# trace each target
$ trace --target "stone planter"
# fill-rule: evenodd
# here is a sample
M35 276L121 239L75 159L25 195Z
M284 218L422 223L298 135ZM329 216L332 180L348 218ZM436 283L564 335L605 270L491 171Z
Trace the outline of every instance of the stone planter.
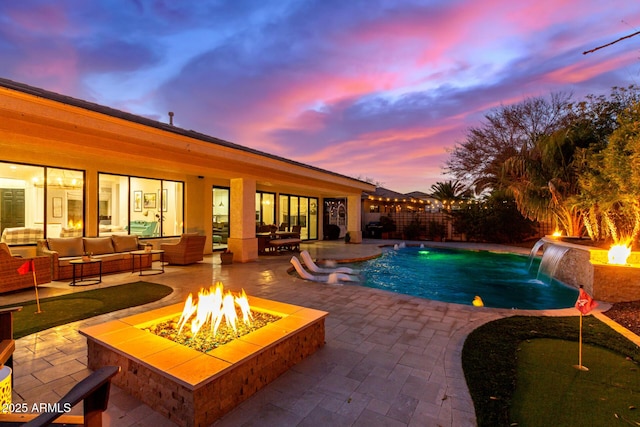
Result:
M232 264L233 262L233 253L228 253L222 252L224 253L220 253L220 256L221 264L225 265Z

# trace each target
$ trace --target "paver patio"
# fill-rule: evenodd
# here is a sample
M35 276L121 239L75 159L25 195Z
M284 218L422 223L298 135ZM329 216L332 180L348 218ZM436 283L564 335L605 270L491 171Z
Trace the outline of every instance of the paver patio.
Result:
M444 303L352 285L331 285L308 282L288 273L290 256L270 256L253 263L221 265L215 254L199 264L184 267L168 266L165 274L149 277L148 281L172 286L175 292L159 302L115 312L30 335L17 341L14 357L14 402L54 402L79 380L88 375L85 339L76 331L85 325L96 324L185 300L187 295L220 280L230 289L236 291L242 288L250 295L326 311L330 313L326 321L326 345L247 400L214 425L223 426L476 426L474 411L462 370L460 354L467 333L484 323L505 316L538 312L493 309ZM148 407L113 386L105 421L106 426L169 426L173 424ZM369 241L359 245L347 245L341 242L318 242L301 245L317 258L353 259L378 253L380 241ZM105 276L102 284L86 289L138 281L138 275L123 273ZM60 282L40 291L41 297L62 293L84 291ZM3 305L34 298L31 291L3 297ZM576 315L574 309L543 312L554 315Z

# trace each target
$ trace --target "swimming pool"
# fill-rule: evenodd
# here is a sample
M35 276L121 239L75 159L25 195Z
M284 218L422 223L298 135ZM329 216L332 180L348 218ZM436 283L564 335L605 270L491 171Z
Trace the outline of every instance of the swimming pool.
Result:
M361 269L362 280L361 285L439 301L471 305L475 295L480 296L486 307L528 309L550 309L570 307L574 305L578 294L577 290L560 282L546 278L536 278L540 259L534 259L530 269L530 261L527 256L505 253L451 249L407 247L395 250L386 250L381 257L360 263L356 268Z

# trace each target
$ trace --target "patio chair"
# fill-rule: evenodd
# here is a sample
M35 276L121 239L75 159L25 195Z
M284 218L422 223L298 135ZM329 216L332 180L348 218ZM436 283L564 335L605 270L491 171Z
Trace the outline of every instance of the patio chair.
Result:
M88 427L97 427L102 426L102 415L108 405L111 378L121 371L119 366L105 366L95 371L76 385L54 405L45 412L38 414L12 413L0 413L0 425L7 426L11 425L32 426L47 426L53 423L60 423L68 425L82 425ZM64 413L65 408L72 407L83 401L83 415L68 415Z
M335 272L327 275L314 275L305 270L302 265L298 258L294 256L290 261L293 266L300 277L306 280L326 283L333 284L337 284L343 281L354 281L354 277L347 274Z
M0 368L5 365L12 369L12 379L13 377L13 354L15 350L15 341L13 335L13 313L22 310L22 306L17 306L1 309L0 310Z
M50 256L38 256L30 258L24 258L17 256L13 256L9 247L3 241L0 245L0 293L1 293L34 287L34 282L33 273L22 274L17 270L30 260L33 260L33 268L35 272L37 284L42 284L51 282L51 270L52 268Z
M179 243L164 243L160 245L160 249L165 251L163 260L169 264L178 265L186 265L195 263L203 260L203 253L206 240L206 236L186 233L181 236Z
M352 275L358 274L360 272L347 267L325 268L320 267L316 265L308 251L304 250L299 253L303 262L307 269L314 273L322 274L339 273L351 274Z

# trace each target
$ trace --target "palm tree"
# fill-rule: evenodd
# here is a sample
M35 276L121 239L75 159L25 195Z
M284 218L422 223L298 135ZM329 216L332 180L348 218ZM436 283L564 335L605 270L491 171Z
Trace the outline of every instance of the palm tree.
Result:
M444 206L448 205L449 209L453 203L471 198L473 194L472 190L457 180L453 181L449 180L444 182L438 182L432 185L430 196L436 200L440 201Z
M531 150L511 157L503 165L501 178L505 187L514 197L518 209L526 218L540 222L553 221L557 227L565 231L567 235L578 236L582 234L583 226L583 211L573 203L572 197L578 193L578 172L581 163L577 161L581 152L571 136L571 132L559 131L546 138L541 138Z
M471 197L472 193L470 189L457 180L455 181L450 180L443 182L438 182L432 185L430 196L439 201L446 200L463 200Z

